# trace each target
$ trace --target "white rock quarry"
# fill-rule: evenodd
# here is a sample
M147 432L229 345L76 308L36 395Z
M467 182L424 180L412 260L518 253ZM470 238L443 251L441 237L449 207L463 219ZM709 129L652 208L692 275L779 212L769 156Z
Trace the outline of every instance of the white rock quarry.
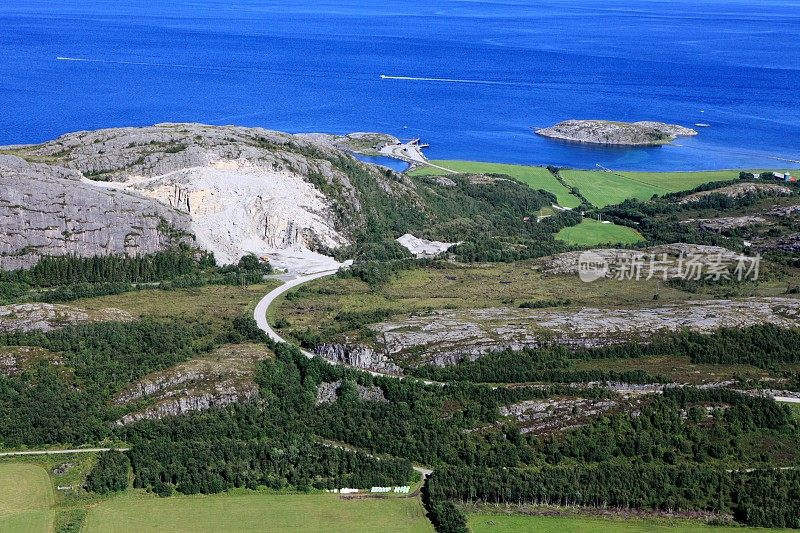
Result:
M406 234L395 240L409 251L418 258L428 257L432 257L446 251L451 247L459 243L451 243L429 240L418 238L411 234Z
M122 183L103 183L98 186L134 190L189 214L198 245L214 253L218 262L224 264L235 263L246 252L269 257L272 265L298 273L305 273L338 268L338 263L332 258L314 252L309 249L316 245L334 249L348 243L348 239L335 229L329 201L310 183L301 176L288 170L259 166L245 160L216 160L207 164L152 177L133 177Z

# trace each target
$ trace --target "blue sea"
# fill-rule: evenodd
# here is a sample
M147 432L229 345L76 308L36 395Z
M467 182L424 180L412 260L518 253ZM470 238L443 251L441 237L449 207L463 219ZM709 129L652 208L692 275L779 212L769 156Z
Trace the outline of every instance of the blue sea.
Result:
M404 138L420 137L431 146L426 155L438 159L461 159L592 168L598 164L615 169L682 170L746 167L800 167L800 2L794 0L467 0L379 2L348 0L173 0L1 0L0 5L0 144L40 142L74 130L180 121L257 126L292 132L382 131ZM537 137L531 130L569 118L661 121L686 125L707 123L698 136L658 148L592 148Z

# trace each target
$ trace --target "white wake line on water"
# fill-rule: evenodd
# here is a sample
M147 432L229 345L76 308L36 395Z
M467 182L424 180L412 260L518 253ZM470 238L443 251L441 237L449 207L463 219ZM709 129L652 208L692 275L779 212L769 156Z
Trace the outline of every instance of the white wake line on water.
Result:
M492 85L502 85L511 86L520 85L525 83L508 82L487 80L462 79L446 78L424 77L396 76L380 74L380 78L390 80L417 81L431 82L450 83L475 84Z
M235 70L231 67L207 67L195 65L183 64L170 64L162 63L140 62L131 61L109 60L82 58L59 56L55 58L60 61L83 62L109 64L145 66L198 69L223 70Z

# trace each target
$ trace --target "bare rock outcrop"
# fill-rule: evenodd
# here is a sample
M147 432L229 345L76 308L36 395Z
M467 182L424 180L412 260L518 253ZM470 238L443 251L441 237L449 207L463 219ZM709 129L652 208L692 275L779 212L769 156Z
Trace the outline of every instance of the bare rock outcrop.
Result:
M687 220L685 223L697 223L700 229L704 231L716 233L721 233L744 227L749 227L754 225L763 224L767 222L765 218L758 216L741 216L739 217L723 217L708 219Z
M349 136L310 135L298 136L256 128L191 124L163 124L141 128L119 128L72 133L41 145L0 148L0 153L13 154L0 161L0 184L11 193L0 188L0 220L13 230L0 238L0 269L31 265L39 255L145 253L161 250L188 233L195 235L197 245L214 253L220 263L236 262L245 252L268 256L281 267L323 264L323 269L336 267L337 263L313 251L334 249L352 242L353 237L367 222L363 211L364 193L351 178L357 172L363 189L365 177L384 194L412 203L421 201L409 179L359 162L346 153L356 147L392 140L378 134L356 134Z
M402 375L402 369L387 357L366 346L358 345L328 344L323 344L314 349L315 354L331 362L344 365L371 371L389 374Z
M696 202L711 195L723 195L734 199L756 194L765 194L773 196L790 196L793 191L788 187L782 185L763 183L759 183L745 182L706 191L702 191L685 196L678 202L681 204L688 204Z
M223 407L236 402L251 400L257 396L259 386L253 381L257 362L270 356L269 352L260 345L225 345L206 356L182 363L164 371L153 373L132 384L113 399L116 404L123 405L145 401L147 406L124 416L117 421L117 425L124 425L143 419L155 419L218 407Z
M698 263L704 265L718 260L726 264L734 264L743 259L742 254L717 246L682 243L667 244L655 246L640 250L607 248L563 253L537 260L538 267L543 274L552 275L579 275L581 258L587 254L610 265L620 264L634 260L645 261L652 259L661 259L665 255L669 258L690 257Z
M317 390L315 405L321 405L333 403L338 399L343 381L339 380L334 382L323 382L318 385ZM374 385L368 387L356 383L355 385L359 398L366 401L386 402L387 401L381 388Z
M42 255L70 255L87 256L121 254L132 256L157 252L168 248L182 241L190 241L190 220L187 215L153 200L132 192L103 188L87 182L74 170L42 164L33 164L14 156L0 155L0 228L0 269L27 268L35 264Z
M9 347L0 347L0 374L8 376L14 376L23 372L37 362L43 360L55 365L62 365L63 361L60 355L51 352L43 348L28 346L11 346Z
M83 322L118 321L129 321L133 319L132 315L119 309L109 308L89 311L78 307L61 304L39 303L24 303L0 306L0 332L14 332L47 331Z
M548 128L535 129L536 134L550 138L574 142L597 144L628 146L649 146L665 144L671 142L680 136L696 136L698 131L677 125L648 121L632 122L621 122L601 120L567 120Z
M775 297L734 300L707 300L655 307L629 308L528 309L496 308L461 310L443 310L370 326L376 333L379 351L394 360L412 358L415 364L449 365L465 360L474 360L486 354L506 349L536 348L555 344L576 348L592 348L635 341L646 342L655 334L685 330L706 333L722 328L743 328L760 324L769 324L790 329L800 326L800 299Z

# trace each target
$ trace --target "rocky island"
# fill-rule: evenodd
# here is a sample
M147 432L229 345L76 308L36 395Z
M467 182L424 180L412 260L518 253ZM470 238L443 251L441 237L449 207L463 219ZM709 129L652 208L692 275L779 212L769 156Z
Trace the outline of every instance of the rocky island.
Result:
M626 146L655 146L672 143L677 137L697 135L697 131L682 126L651 121L627 122L621 122L601 120L567 120L548 128L536 129L535 133L550 138L568 141L595 144Z

